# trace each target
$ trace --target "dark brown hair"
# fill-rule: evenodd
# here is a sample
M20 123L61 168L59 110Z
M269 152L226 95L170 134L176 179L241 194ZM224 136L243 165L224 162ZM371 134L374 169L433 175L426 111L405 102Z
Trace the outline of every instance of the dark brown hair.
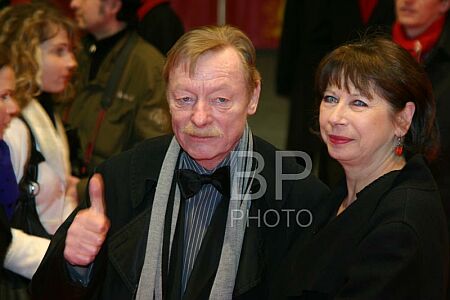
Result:
M364 38L360 41L346 44L334 50L321 61L317 70L315 91L317 99L321 99L328 85L335 85L349 90L349 81L364 97L372 98L371 92L375 92L389 103L394 113L402 110L408 102L413 102L415 106L415 111L410 128L405 137L404 143L407 156L417 153L422 153L430 160L436 157L439 147L439 135L435 121L435 102L430 81L424 69L419 64L407 51L388 39L381 37Z

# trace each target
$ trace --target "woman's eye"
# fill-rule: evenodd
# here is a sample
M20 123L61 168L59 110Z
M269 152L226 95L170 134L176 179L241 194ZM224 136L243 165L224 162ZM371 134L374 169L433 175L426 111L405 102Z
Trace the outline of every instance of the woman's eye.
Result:
M338 103L338 99L336 97L328 95L326 95L324 96L322 101L326 102L327 103Z
M59 48L55 48L53 52L58 56L62 57L63 56L70 52L71 52L68 48L64 47L57 47Z
M353 103L354 106L361 107L366 107L368 106L364 101L360 100L354 100Z
M13 96L9 93L2 93L4 94L0 94L0 99L4 101L10 100L12 97Z

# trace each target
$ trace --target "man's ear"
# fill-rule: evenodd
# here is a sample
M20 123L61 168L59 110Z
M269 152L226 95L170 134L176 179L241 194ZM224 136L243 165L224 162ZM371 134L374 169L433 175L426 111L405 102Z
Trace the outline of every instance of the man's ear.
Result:
M395 125L396 125L395 135L400 137L405 135L408 131L410 127L415 111L415 104L412 102L407 102L404 108L399 112L396 115Z
M261 82L262 81L258 80L257 84L252 93L248 107L247 113L248 115L252 115L256 112L259 101L260 94L261 88Z
M108 0L108 7L113 15L117 15L120 10L122 6L122 1L120 0ZM122 0L125 1L127 0Z

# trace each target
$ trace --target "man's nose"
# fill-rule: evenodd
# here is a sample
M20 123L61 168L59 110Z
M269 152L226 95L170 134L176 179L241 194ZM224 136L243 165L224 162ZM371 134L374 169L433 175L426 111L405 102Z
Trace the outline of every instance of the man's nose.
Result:
M201 99L197 101L193 107L192 116L191 115L191 120L197 127L201 127L207 125L210 121L210 116L211 118L210 112L211 108L207 101Z

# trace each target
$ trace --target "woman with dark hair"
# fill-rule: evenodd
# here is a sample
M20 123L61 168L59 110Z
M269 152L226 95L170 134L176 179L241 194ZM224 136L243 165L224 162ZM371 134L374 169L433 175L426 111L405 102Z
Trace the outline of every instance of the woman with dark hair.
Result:
M435 157L438 149L438 136L435 124L435 106L431 85L424 71L409 53L387 39L375 38L341 46L322 59L316 74L316 94L321 99L319 117L320 133L330 155L341 164L345 172L345 178L331 194L321 213L314 215L319 225L312 229L315 233L309 241L300 241L292 248L282 272L282 284L279 293L288 296L296 296L302 299L444 299L446 292L449 249L447 227L438 189L426 163Z

